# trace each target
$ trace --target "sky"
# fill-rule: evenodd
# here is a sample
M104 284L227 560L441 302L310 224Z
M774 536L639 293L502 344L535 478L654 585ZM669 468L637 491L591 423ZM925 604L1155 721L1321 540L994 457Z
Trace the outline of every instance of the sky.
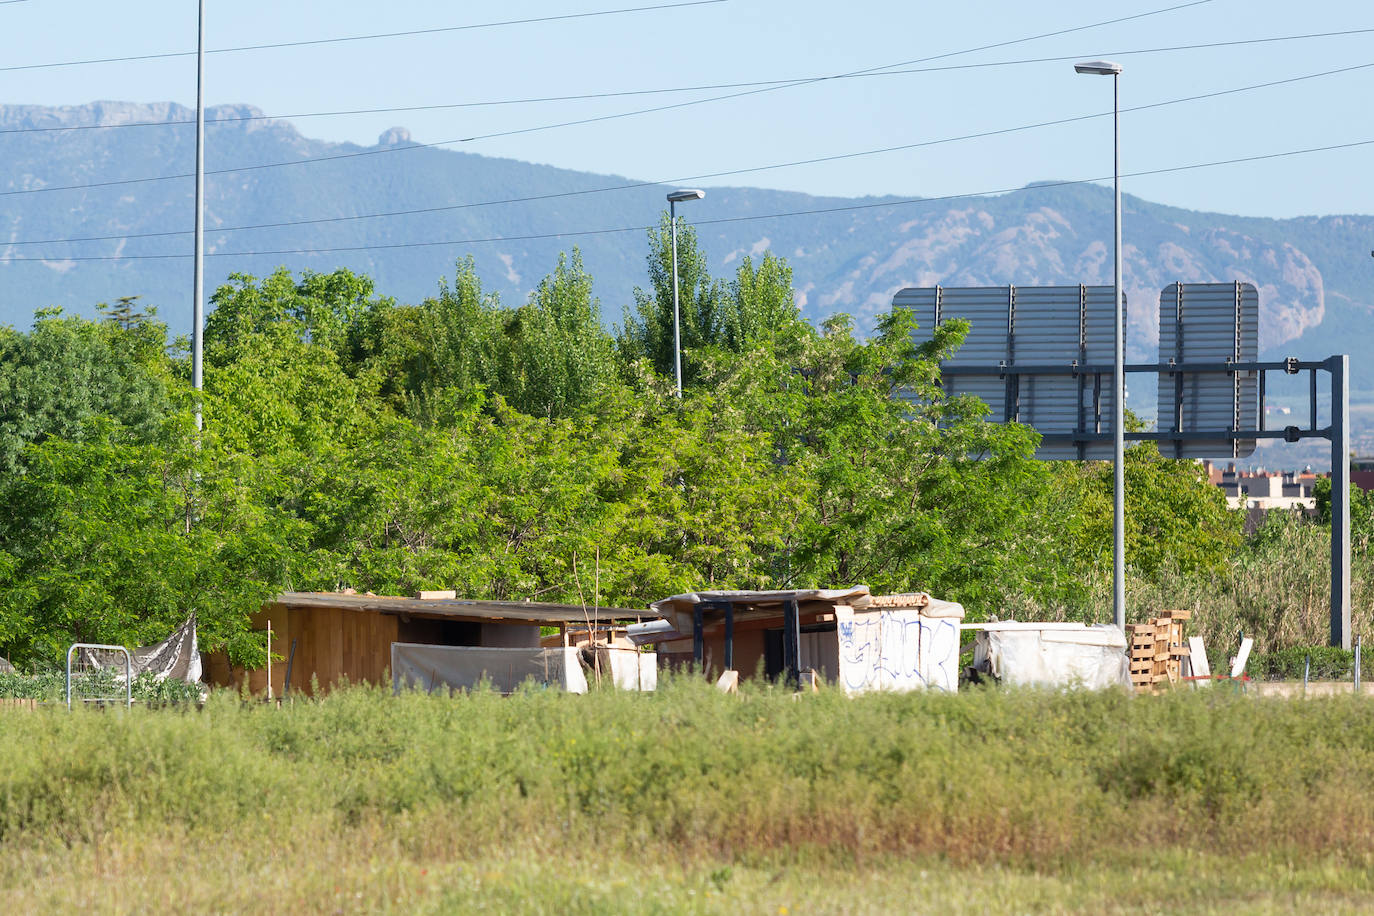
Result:
M306 136L371 145L388 127L404 126L418 143L464 140L447 148L587 171L697 186L750 185L832 196L936 196L994 192L1048 180L1109 178L1112 172L1112 78L1074 74L1073 60L1106 57L1120 62L1121 156L1124 193L1193 210L1273 217L1374 212L1373 145L1151 175L1133 173L1374 140L1374 7L1367 3L1240 0L1027 3L1021 0L935 4L855 0L721 0L654 10L666 0L502 0L303 3L298 0L206 0L206 104L247 103L292 121ZM195 50L196 3L147 0L132 5L50 0L0 1L0 104L75 105L97 100L195 102L195 56L60 66L35 65ZM668 92L602 98L304 117L318 112L471 103L838 76L888 70L785 86ZM346 38L414 30L443 30L270 49L219 51L253 45ZM1337 70L1346 71L1203 99L1162 103ZM663 106L680 107L559 127L548 126ZM1264 39L1364 29L1364 34L1259 42ZM1223 47L1157 50L1220 42L1251 42ZM1082 121L988 134L1073 117ZM762 167L831 157L830 161L779 168Z

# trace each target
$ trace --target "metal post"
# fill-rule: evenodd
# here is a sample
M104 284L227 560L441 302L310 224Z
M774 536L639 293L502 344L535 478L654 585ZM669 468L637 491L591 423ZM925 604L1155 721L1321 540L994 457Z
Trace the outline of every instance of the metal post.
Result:
M1353 664L1353 674L1354 678L1353 689L1354 693L1359 694L1361 691L1361 642L1362 636L1355 641Z
M204 192L204 106L203 87L204 65L204 0L200 0L198 10L197 80L195 167L193 302L192 387L199 393L203 387L203 260L204 250L203 227ZM195 405L195 421L198 429L203 428L202 405L197 394Z
M1114 508L1113 541L1113 604L1115 625L1124 630L1125 622L1125 481L1124 454L1124 333L1122 286L1122 211L1120 179L1119 102L1119 72L1113 75L1114 183L1114 278L1115 296L1114 329L1114 415L1113 490Z
M1350 520L1349 355L1337 355L1327 361L1331 377L1331 584L1330 637L1331 645L1347 650L1351 648Z
M677 245L677 230L675 214L675 201L670 199L670 216L672 259L673 314L674 324L674 346L676 389L678 400L682 398L682 379L680 343L679 291Z
M694 663L699 667L704 667L704 643L703 604L698 603L693 606L693 655Z
M72 707L72 664L74 656L78 649L103 650L121 653L124 660L124 687L126 708L131 708L132 702L132 662L131 655L125 647L119 645L74 643L69 648L66 655L65 676L65 702L69 712Z
M270 618L267 622L266 631L267 650L266 655L266 670L267 698L270 702L273 698L272 669L272 651L271 647L272 637L272 628Z
M297 638L293 637L290 650L287 661L287 666L285 672L283 691L283 699L288 696L290 686L295 653L297 642Z
M1310 653L1308 653L1305 658L1303 682L1303 695L1307 696L1307 691L1310 673Z
M784 622L783 633L783 644L784 666L787 673L788 683L795 689L800 689L800 641L799 608L796 599L784 600L783 609Z
M724 640L724 670L729 671L734 669L734 618L733 603L726 602L723 609L725 617Z

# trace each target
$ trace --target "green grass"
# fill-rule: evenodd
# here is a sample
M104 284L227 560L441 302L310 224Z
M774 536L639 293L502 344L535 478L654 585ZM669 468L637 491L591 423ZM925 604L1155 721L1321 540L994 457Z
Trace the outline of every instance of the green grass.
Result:
M762 912L1015 911L1358 911L1374 904L1374 706L1351 697L1288 702L1204 691L1161 696L981 690L945 695L792 696L759 686L728 697L697 681L669 677L658 694L598 693L581 698L548 691L433 697L359 688L277 709L219 692L202 709L0 710L0 904L7 911L81 908L112 912L181 906L224 911Z

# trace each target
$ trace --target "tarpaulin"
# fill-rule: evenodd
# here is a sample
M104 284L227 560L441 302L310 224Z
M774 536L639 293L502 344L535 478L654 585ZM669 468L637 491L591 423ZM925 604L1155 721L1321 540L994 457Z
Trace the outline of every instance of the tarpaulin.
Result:
M1047 624L1003 622L989 624L977 633L974 651L974 669L989 673L1005 684L1021 686L1103 688L1131 685L1124 632L1113 625Z
M587 683L579 657L580 650L574 647L532 648L501 648L398 643L391 645L391 666L394 689L417 688L428 692L442 688L475 688L485 680L501 693L510 693L527 681L576 693L586 693Z
M146 672L159 681L169 678L195 684L201 680L202 670L197 638L196 618L192 616L166 639L152 646L140 647L131 651L131 675L136 678ZM78 654L82 666L96 671L106 666L117 672L119 679L123 679L124 665L122 657L115 661L108 656L89 649L81 649Z

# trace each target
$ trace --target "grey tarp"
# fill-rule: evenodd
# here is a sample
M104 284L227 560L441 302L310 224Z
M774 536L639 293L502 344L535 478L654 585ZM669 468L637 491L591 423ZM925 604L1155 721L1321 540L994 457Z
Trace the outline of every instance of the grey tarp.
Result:
M557 687L573 693L586 693L587 684L577 648L510 648L447 646L396 642L391 644L391 667L394 689L416 688L431 691L441 688L475 688L485 680L501 693L510 693L527 680L543 686Z

